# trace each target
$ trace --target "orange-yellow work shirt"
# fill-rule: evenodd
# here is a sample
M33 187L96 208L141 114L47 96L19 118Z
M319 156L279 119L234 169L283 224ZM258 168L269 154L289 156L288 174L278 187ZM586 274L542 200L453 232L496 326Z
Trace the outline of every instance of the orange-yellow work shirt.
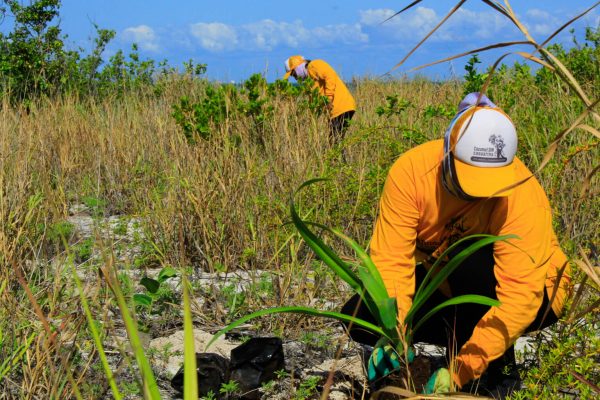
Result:
M443 153L443 140L434 140L407 151L393 165L388 175L380 203L380 209L370 246L370 254L384 281L389 294L397 299L400 320L404 320L415 292L415 255L421 253L438 255L449 245L461 238L472 234L517 235L521 239L510 239L513 245L500 241L494 243L494 272L497 282L496 293L501 305L490 309L477 324L470 338L460 350L456 358L456 372L453 378L459 386L480 376L491 361L501 356L533 322L542 303L545 287L550 299L559 270L565 265L563 278L551 307L556 315L560 315L570 280L567 259L561 250L552 227L551 210L547 196L537 180L533 177L517 187L510 196L467 201L454 197L444 189L440 178ZM531 176L531 171L516 157L513 163L519 180Z
M334 118L346 112L356 110L355 100L344 83L339 77L333 68L329 64L322 60L312 60L308 65L307 70L309 77L315 81L315 87L319 89L320 94L326 96L332 106L330 112L330 118Z

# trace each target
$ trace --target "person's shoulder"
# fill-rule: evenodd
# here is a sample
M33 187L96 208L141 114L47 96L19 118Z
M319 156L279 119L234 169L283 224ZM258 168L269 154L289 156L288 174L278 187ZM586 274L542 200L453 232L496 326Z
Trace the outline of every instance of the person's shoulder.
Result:
M400 159L426 159L431 160L440 161L443 150L443 139L438 139L426 142L408 150L400 156Z
M312 59L314 60L310 60L309 66L310 64L315 65L329 65L325 60L319 59Z
M517 157L515 157L513 162L515 166L516 177L517 181L522 181L522 183L516 187L512 195L509 197L512 201L514 207L518 208L531 209L532 204L538 207L549 207L549 203L546 192L532 171Z
M408 150L401 155L396 161L391 169L405 169L409 167L415 172L418 170L425 171L429 171L434 167L440 163L443 155L443 139L439 139L426 142Z
M516 187L527 190L544 191L539 182L532 171L516 156L513 161L515 166L515 170L517 181L524 181L523 184Z
M325 61L321 59L314 59L316 60L311 60L308 66L309 69L314 68L312 69L326 70L330 70L334 71L330 64Z

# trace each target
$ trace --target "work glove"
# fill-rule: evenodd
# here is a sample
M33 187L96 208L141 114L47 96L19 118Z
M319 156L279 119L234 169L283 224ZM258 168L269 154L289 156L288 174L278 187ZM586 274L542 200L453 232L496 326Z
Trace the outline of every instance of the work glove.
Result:
M443 368L438 369L432 374L424 388L424 394L446 393L450 392L451 388L451 376L447 368Z
M405 354L399 354L390 343L385 340L379 340L377 343L368 361L367 376L369 382L374 382L379 379L384 377L394 371L400 368L401 362L401 357ZM414 350L409 346L408 353L408 362L411 363L414 359Z

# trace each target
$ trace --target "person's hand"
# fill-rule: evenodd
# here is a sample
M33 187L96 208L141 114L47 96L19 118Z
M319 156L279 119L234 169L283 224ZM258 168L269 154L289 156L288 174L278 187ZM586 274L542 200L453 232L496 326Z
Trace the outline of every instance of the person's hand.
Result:
M379 341L376 345L369 359L368 364L367 372L369 382L373 382L387 375L400 368L401 362L400 357L405 356L397 352L389 342L383 342ZM414 360L414 351L410 346L407 353L409 363Z
M451 377L448 369L444 368L438 369L432 374L424 388L424 394L446 393L450 392L451 388Z

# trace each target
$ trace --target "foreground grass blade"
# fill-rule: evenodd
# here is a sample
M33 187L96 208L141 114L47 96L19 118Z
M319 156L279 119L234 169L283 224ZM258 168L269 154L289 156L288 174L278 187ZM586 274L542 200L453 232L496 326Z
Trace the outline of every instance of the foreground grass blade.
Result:
M116 298L126 329L135 358L142 375L144 396L150 400L160 400L161 398L155 378L149 362L144 353L143 349L137 328L137 323L133 318L129 310L128 305L122 292L117 279L114 279L110 286Z
M370 309L372 315L376 316L381 323L390 334L395 334L398 322L397 319L397 306L396 299L390 297L385 286L379 271L365 250L352 239L344 234L336 230L332 230L332 232L347 243L355 252L361 260L362 265L359 269L359 275L366 290L375 303L374 309Z
M393 71L401 66L430 36L437 31L437 29L445 23L467 0L460 0L440 22L420 41L405 57L390 70L387 74L389 74Z
M292 313L303 314L311 316L323 317L330 318L345 322L352 323L357 326L364 328L383 337L387 337L386 332L376 325L358 318L336 312L322 311L306 307L296 306L286 306L282 307L279 307L261 310L247 315L231 323L213 335L213 336L206 346L207 350L219 337L246 322L255 318L267 315L281 313Z
M184 317L184 400L198 400L198 392L197 371L195 348L192 316L191 311L189 289L189 283L185 274L182 274L183 297L184 303L183 311Z
M29 348L32 342L37 336L35 332L29 334L24 343L18 345L15 349L10 352L13 353L6 356L0 365L0 383L4 379L7 374L18 364L23 357L25 353ZM0 340L1 343L1 337Z
M474 235L462 239L451 246L442 254L434 264L426 276L422 284L417 291L413 299L413 305L407 314L405 321L410 324L416 312L435 291L462 262L469 256L478 250L485 246L500 240L505 240L518 237L514 235L495 236L491 235ZM473 237L484 237L462 251L454 257L442 268L438 271L439 263L453 250L459 245L467 240L472 240ZM432 271L438 272L431 279ZM427 282L430 278L431 282Z
M29 347L34 338L37 336L35 332L31 332L26 339L24 343L18 345L15 349L8 352L4 352L5 355L4 358L0 364L0 383L3 379L22 358L25 352ZM3 294L7 284L8 280L3 280L0 286L0 296ZM5 343L4 340L4 333L0 327L0 348L2 348ZM12 334L15 335L14 331ZM3 351L6 349L2 349Z
M443 273L449 275L446 270L447 265L443 268L439 268L442 260L446 257L455 249L462 244L468 241L472 241L476 239L485 239L496 238L496 236L487 234L473 234L461 239L457 241L451 245L440 255L436 261L428 271L421 284L415 293L414 298L419 298L431 279L432 279L434 273ZM471 247L476 244L480 242L476 242L466 248L468 255L472 254L476 249ZM477 246L478 249L484 246Z
M123 399L117 385L112 371L107 359L99 332L96 325L96 321L93 317L88 304L87 299L84 293L82 285L77 273L76 267L72 263L72 274L77 286L84 311L86 315L87 323L91 333L99 355L103 369L112 391L114 399L118 400Z
M442 309L446 307L454 305L458 305L466 303L472 303L490 306L499 306L501 303L497 300L485 296L475 295L462 295L450 299L438 305L432 309L414 325L413 329L413 333L417 331L420 326L436 313Z
M303 221L297 213L292 195L290 202L290 210L292 221L306 242L317 255L327 265L342 279L348 283L359 295L364 303L381 326L385 327L387 337L397 337L397 308L395 300L389 297L380 275L378 271L364 250L354 241L340 232L319 224ZM359 267L359 277L354 272L337 254L309 229L308 225L314 225L339 237L352 247L363 262L363 267ZM306 186L327 179L317 178L305 182L296 190L295 194Z
M416 5L422 1L423 0L415 0L410 4L406 6L401 10L395 13L391 16L387 18L379 24L383 24L400 14Z
M290 213L292 217L292 221L305 241L315 252L320 259L333 269L336 274L353 288L357 292L362 292L362 285L359 278L335 252L313 233L299 216L296 210L294 202L294 195L304 187L313 183L326 180L322 178L316 178L303 183L290 198Z

